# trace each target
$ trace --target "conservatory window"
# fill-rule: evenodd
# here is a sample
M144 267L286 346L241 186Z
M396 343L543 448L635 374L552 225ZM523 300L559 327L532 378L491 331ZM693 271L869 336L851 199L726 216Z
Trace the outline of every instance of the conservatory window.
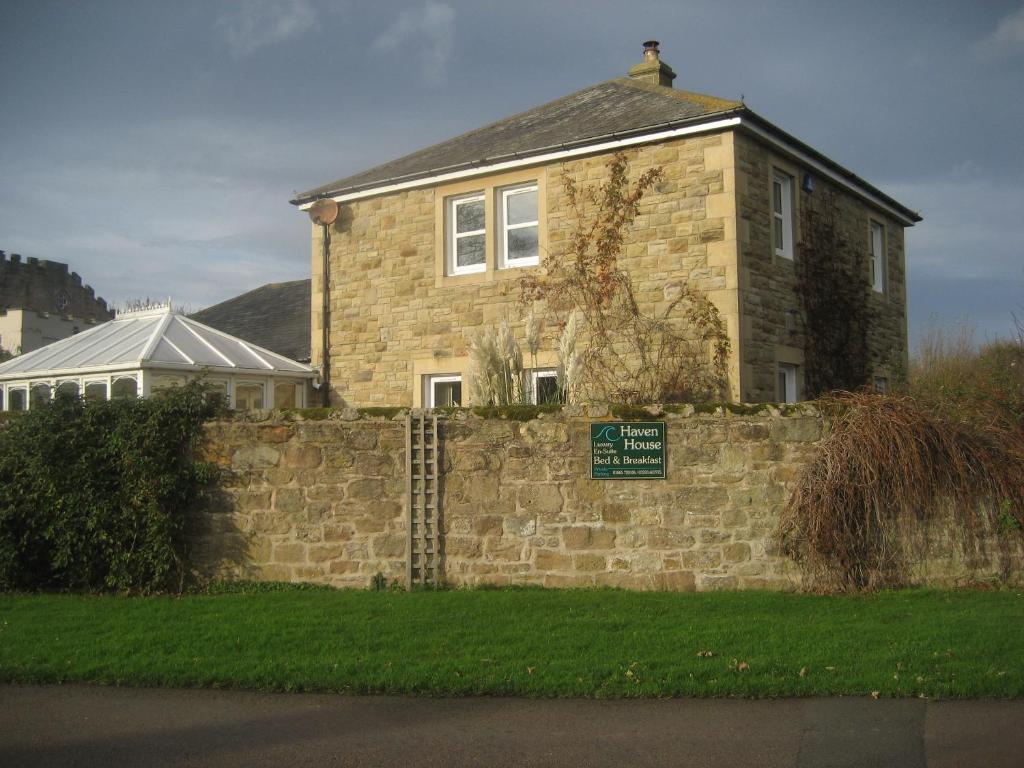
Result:
M235 400L233 407L238 410L247 410L262 409L264 406L264 387L262 383L248 382L238 382L235 387Z
M8 390L8 410L15 411L22 411L26 410L27 404L26 390L23 388L12 388Z
M91 381L85 383L85 399L91 401L104 401L108 399L107 384L105 381Z
M111 399L128 399L138 397L138 383L135 377L118 378L113 382L111 390Z
M39 383L32 385L30 392L30 407L36 407L50 401L51 397L51 387L45 383Z

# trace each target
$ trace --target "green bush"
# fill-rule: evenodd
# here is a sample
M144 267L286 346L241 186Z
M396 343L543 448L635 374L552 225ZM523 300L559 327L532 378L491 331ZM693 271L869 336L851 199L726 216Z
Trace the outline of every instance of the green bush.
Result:
M0 426L0 589L53 589L143 593L180 589L185 571L185 514L204 484L213 477L213 467L194 460L192 452L200 437L202 423L217 412L219 405L199 383L164 391L149 399L89 403L66 395Z

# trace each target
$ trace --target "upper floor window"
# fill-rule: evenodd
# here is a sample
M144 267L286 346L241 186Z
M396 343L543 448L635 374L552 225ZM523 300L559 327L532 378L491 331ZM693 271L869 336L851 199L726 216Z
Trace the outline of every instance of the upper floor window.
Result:
M886 288L885 281L886 265L884 227L881 223L871 220L871 248L870 263L872 286L876 292L884 293Z
M792 182L792 178L788 175L777 170L773 170L771 187L772 193L772 232L774 252L776 256L792 260L794 256L793 241Z
M438 199L438 236L444 247L438 251L439 258L443 252L443 276L478 275L513 268L537 266L540 262L539 255L545 244L545 233L541 231L540 212L544 205L544 183L542 179L523 173L511 174L488 181L456 184L452 186L450 195L442 194Z
M537 265L539 261L539 238L538 193L537 184L501 189L498 193L499 238L498 247L499 268Z
M485 199L482 192L450 199L448 209L448 274L456 275L483 272L486 267Z

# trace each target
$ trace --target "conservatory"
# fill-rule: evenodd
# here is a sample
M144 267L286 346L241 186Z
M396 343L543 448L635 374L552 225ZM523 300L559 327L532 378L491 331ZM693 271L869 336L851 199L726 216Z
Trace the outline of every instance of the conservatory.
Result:
M197 376L204 376L206 381L223 393L229 405L237 409L305 407L308 387L316 376L314 369L204 325L171 310L169 305L122 313L113 320L0 364L0 411L25 410L62 392L91 399L144 397L157 390L180 385Z

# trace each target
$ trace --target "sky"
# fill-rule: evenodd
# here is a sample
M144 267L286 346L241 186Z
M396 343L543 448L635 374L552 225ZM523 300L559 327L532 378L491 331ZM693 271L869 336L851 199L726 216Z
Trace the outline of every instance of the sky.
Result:
M746 101L747 106L924 215L906 234L911 345L928 328L969 323L980 341L1008 334L1024 311L1024 4L1019 0L804 2L559 0L363 2L355 0L65 0L4 0L0 5L0 250L68 263L110 303L168 297L195 311L269 282L309 277L309 218L287 202L295 194L612 77L640 61L643 40L659 39L663 58L677 71L676 87Z

